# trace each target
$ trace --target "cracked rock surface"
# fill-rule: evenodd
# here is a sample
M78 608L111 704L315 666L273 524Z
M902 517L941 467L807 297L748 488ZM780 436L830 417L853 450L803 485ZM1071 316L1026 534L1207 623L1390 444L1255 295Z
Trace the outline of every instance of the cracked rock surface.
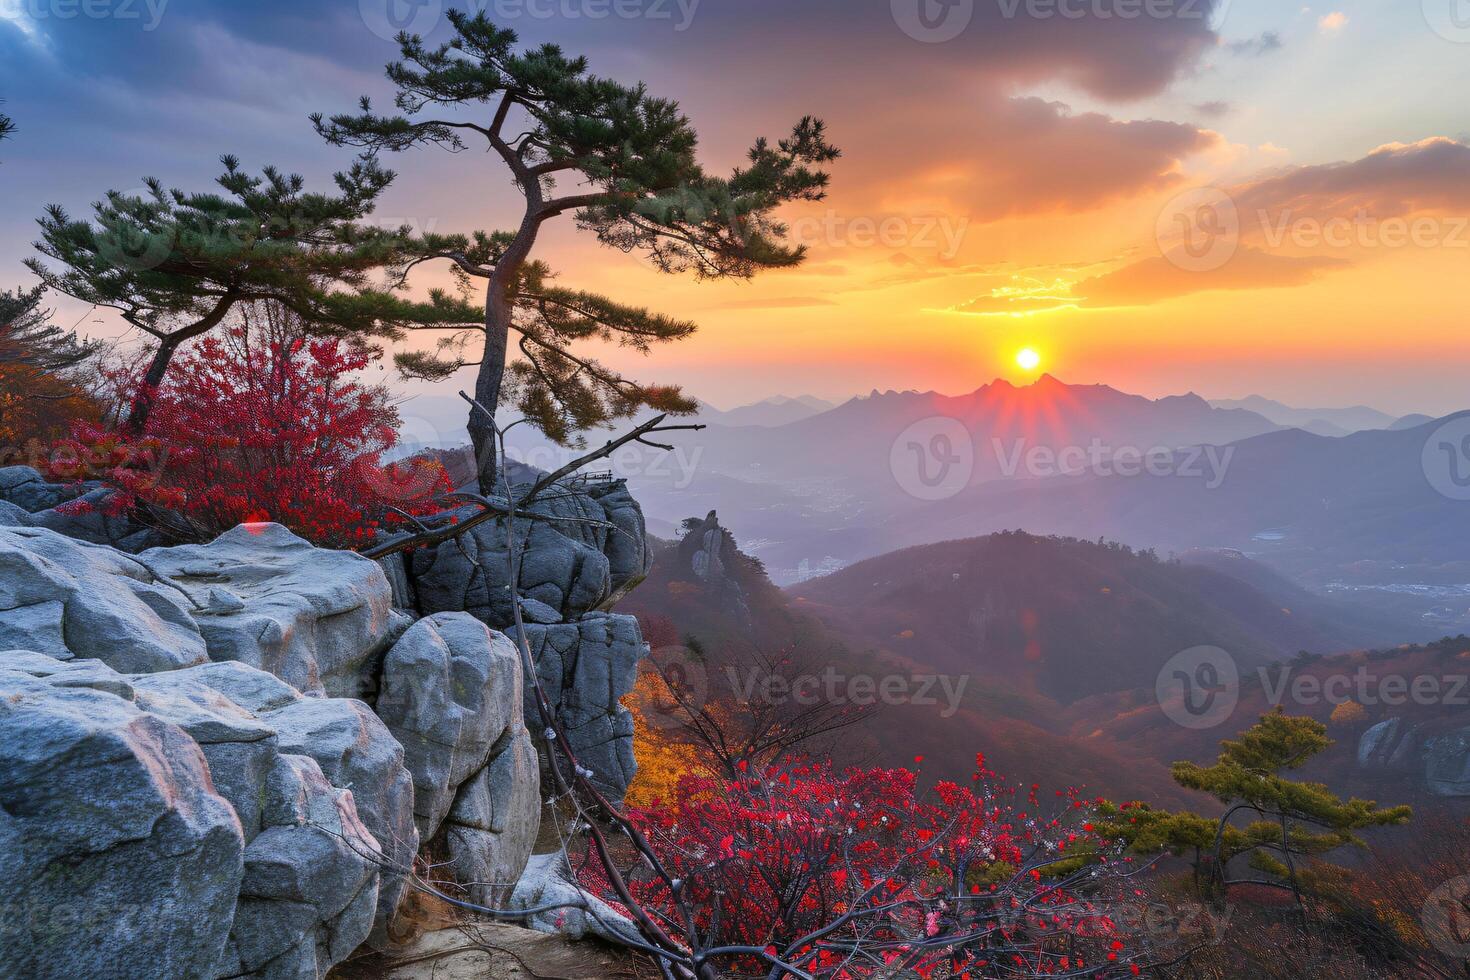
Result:
M302 692L337 697L362 697L369 694L383 654L408 625L407 618L393 611L389 585L377 563L350 552L319 549L277 524L239 525L208 544L149 549L138 557L196 598L201 607L193 615L213 661L234 660L276 675Z
M314 759L287 750L275 726L204 683L192 670L125 676L94 659L63 662L34 651L6 651L0 654L0 733L9 748L0 772L0 905L15 914L0 935L0 961L23 976L319 978L366 939L373 926L379 890L378 843L359 819L352 791L330 782Z

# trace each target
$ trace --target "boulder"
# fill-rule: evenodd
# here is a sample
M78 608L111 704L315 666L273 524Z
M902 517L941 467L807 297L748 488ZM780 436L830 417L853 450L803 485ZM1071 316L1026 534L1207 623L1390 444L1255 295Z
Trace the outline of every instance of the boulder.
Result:
M0 960L7 976L42 978L105 977L110 978L215 977L227 944L244 875L245 836L234 809L213 785L203 751L182 728L142 709L112 690L56 684L9 666L0 668L0 739L6 747L0 766L0 905L6 916L0 935ZM64 664L55 674L71 674Z
M412 778L404 765L404 749L367 705L351 699L307 698L274 676L236 662L217 662L170 674L132 678L135 686L144 691L197 683L215 691L269 725L281 751L309 757L331 785L352 790L356 815L381 849L386 865L403 868L411 867L420 841L413 817L414 795ZM377 893L376 929L381 940L406 888L406 876L384 869Z
M1360 768L1398 774L1417 774L1422 765L1422 739L1418 728L1399 718L1392 718L1368 728L1360 738L1358 750L1358 764Z
M109 545L131 552L165 543L162 535L121 515L108 515L104 503L111 492L97 483L50 483L34 468L27 466L0 467L0 525L45 527L63 535L92 543Z
M738 564L742 557L732 534L720 525L716 511L711 510L703 521L690 520L685 523L685 533L674 552L675 568L670 570L672 579L699 584L708 595L717 601L723 613L732 619L739 628L750 630L754 628L749 602L737 576Z
M456 880L466 884L470 901L491 908L501 908L522 874L537 838L542 810L538 756L528 731L521 726L497 750L490 762L468 781L460 786L443 827L447 854Z
M527 510L541 519L522 519L515 522L522 558L516 593L554 611L557 619L571 621L589 612L606 609L646 576L652 558L646 543L643 514L620 480L600 483L586 482L562 486L533 503ZM455 542L413 553L406 566L418 610L424 614L448 611L467 611L495 629L507 629L513 620L506 557L507 532L503 520L480 525ZM466 516L479 512L472 506L461 513Z
M352 698L371 697L383 654L410 621L392 610L390 587L379 564L350 552L319 549L277 524L240 525L207 544L150 549L139 556L150 567L196 597L195 618L212 660L240 662L274 674L303 693Z
M378 904L380 876L378 843L359 820L352 792L332 786L314 760L295 754L280 754L275 760L263 792L262 829L245 849L243 881L222 977L325 978L332 966L344 960L369 937Z
M1470 727L1428 739L1425 744L1425 781L1430 792L1441 797L1470 797Z
M173 778L159 794L184 799L208 793L233 836L232 864L216 857L208 867L195 869L188 842L127 858L144 864L118 872L147 883L150 875L164 875L174 893L161 900L139 892L133 900L145 913L156 902L183 904L178 923L147 920L122 925L126 942L94 944L92 931L72 932L66 941L102 951L112 946L118 961L72 975L246 977L318 980L368 938L379 913L382 854L378 840L359 816L357 798L371 804L382 775L341 763L332 724L315 725L313 750L339 770L333 778L298 744L303 734L291 708L310 701L313 713L340 714L354 702L305 699L272 676L237 663L214 664L163 673L123 676L97 661L60 662L35 652L0 653L0 691L49 691L52 700L84 698L98 719L129 718L135 730L148 726L167 732L196 756L193 769L167 765L168 760L145 758L144 775ZM138 774L126 767L92 799L69 798L65 805L82 818L115 820L128 816ZM157 961L142 960L135 972L124 957L141 935L166 937L176 948ZM68 761L85 771L108 772L92 760L117 756L114 745L76 746L63 742ZM88 881L102 873L114 854L129 855L113 843L101 859L85 852L69 859L75 880ZM48 800L48 789L35 773L21 774L22 794ZM35 827L20 830L22 846L43 840ZM264 713L242 705L235 696L269 707ZM199 896L217 882L228 895ZM195 967L166 968L167 956ZM374 741L370 730L360 736L366 745ZM65 887L85 895L73 881ZM59 962L75 966L63 953Z
M65 506L36 512L30 515L30 524L48 528L66 536L92 543L108 545L130 553L134 553L166 544L168 540L160 532L136 523L124 515L108 513L107 500L112 491L96 486Z
M581 939L589 934L617 944L621 940L640 941L639 933L632 922L592 894L573 883L570 863L565 851L559 851L532 856L509 901L508 908L519 911L542 909L525 920L529 927L540 932L564 934L573 939Z
M0 649L29 649L61 659L80 657L99 660L121 672L164 671L207 661L206 643L194 621L188 596L157 576L148 563L108 547L79 542L44 528L0 527Z
M414 781L415 816L422 839L431 838L447 815L459 786L483 769L513 723L521 727L521 673L515 648L503 635L493 632L466 613L443 613L418 621L386 654L375 711L404 749L405 761Z
M587 483L585 487L587 494L601 506L610 529L590 528L609 563L611 593L599 608L608 609L645 579L652 567L653 557L648 545L646 522L641 507L629 492L625 480Z
M535 752L523 722L521 665L516 649L507 638L465 613L441 613L415 623L386 655L376 711L404 748L406 764L414 779L415 816L421 838L426 841L442 831L455 878L468 884L471 900L490 907L505 897L529 855L539 827L540 785Z
M648 653L635 617L594 612L573 623L550 625L526 624L526 633L539 678L549 703L555 706L559 722L581 764L593 773L593 781L611 798L622 799L637 772L633 749L633 718L620 701L634 689L639 661ZM539 727L539 711L529 690L525 708L530 725Z
M0 467L0 499L31 513L48 510L56 507L81 495L85 488L68 484L57 484L48 482L39 471L29 466L18 465Z

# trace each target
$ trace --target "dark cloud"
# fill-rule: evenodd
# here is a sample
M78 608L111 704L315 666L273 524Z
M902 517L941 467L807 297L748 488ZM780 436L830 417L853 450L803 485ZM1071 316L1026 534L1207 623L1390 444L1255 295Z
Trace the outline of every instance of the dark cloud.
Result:
M699 129L712 166L734 162L756 134L776 135L804 112L823 114L846 153L836 183L856 209L875 209L883 178L896 188L935 163L970 170L973 190L952 197L963 217L972 207L983 220L1035 211L1081 210L1170 181L1179 160L1213 139L1194 127L1156 120L1120 121L1101 113L1074 114L1058 103L1008 97L1031 84L1069 84L1101 100L1135 100L1159 94L1220 43L1209 22L1221 0L1151 0L1152 17L1036 15L1027 0L976 0L971 18L950 42L925 44L902 31L890 0L642 0L647 17L596 16L619 5L602 0L473 0L532 44L550 40L588 55L595 71L621 78L645 78L654 92L682 99ZM208 185L221 152L240 152L251 167L272 161L321 181L346 162L342 152L326 147L309 131L308 112L348 110L364 91L384 103L391 92L381 73L396 48L369 24L390 3L403 15L444 8L434 0L327 0L112 0L139 16L28 18L25 31L0 14L0 92L25 134L8 149L9 177L42 178L46 197L79 210L110 186L127 189L149 174L183 186ZM445 175L468 173L468 161L420 151L399 165L419 207L462 221L484 220L462 212L464 197L447 193ZM7 239L24 241L31 215L7 219ZM425 30L432 41L449 35L443 16L430 16ZM501 182L486 192L488 209L505 193ZM86 9L112 10L101 0Z
M1287 212L1295 216L1349 218L1361 215L1381 219L1430 212L1470 214L1470 145L1445 137L1434 137L1410 144L1391 144L1379 148L1359 160L1294 168L1229 190L1248 227L1261 212L1269 217Z

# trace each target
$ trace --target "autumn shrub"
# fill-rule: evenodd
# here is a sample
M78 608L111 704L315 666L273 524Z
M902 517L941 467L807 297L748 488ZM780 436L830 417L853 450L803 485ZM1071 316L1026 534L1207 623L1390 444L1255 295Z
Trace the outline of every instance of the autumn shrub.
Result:
M98 479L115 490L103 506L111 512L141 514L178 538L207 539L240 523L276 521L318 545L348 548L370 543L380 530L402 523L402 515L432 512L449 483L441 465L424 459L385 464L384 457L396 446L398 417L386 390L354 377L376 358L374 348L337 339L310 338L279 312L249 317L222 335L204 338L178 360L167 382L151 396L154 402L145 432L135 439L103 424L79 422L68 439L55 446L48 464L54 479ZM109 378L129 398L140 394L131 372L115 371Z
M731 976L889 977L1132 976L1141 970L1109 911L1124 895L1135 867L1116 844L1098 836L1089 820L1091 802L1066 793L1048 814L1037 796L1004 787L979 757L972 786L941 782L926 792L910 769L835 769L828 763L802 761L760 769L746 765L738 776L687 775L670 800L628 814L658 856L667 874L642 871L629 880L632 900ZM622 906L598 860L589 854L579 871L583 886Z

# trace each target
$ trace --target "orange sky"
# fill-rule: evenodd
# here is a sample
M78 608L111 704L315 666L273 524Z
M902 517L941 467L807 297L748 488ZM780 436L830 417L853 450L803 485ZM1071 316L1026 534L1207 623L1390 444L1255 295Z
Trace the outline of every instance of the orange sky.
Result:
M802 392L836 399L882 387L969 391L999 374L1017 378L1014 351L1034 345L1055 376L1157 396L1191 390L1212 398L1256 393L1310 406L1363 402L1398 413L1462 410L1470 355L1463 284L1470 248L1470 147L1462 109L1470 83L1470 39L1435 4L1339 0L1321 9L1266 0L1176 0L1174 17L1123 19L1101 0L1080 18L1051 16L1034 0L962 0L951 9L973 11L951 38L916 38L904 23L911 0L705 0L674 7L685 19L523 18L511 23L530 44L552 39L590 57L593 69L678 99L699 129L708 167L733 167L755 135L778 136L806 112L822 116L845 155L834 167L831 199L785 215L812 255L805 267L730 284L660 276L632 257L601 248L566 223L546 233L539 250L568 284L699 322L696 337L642 359L603 355L640 379L675 382L719 406ZM347 109L358 94L388 95L380 67L395 51L348 9L199 2L171 7L154 29L35 17L0 1L0 90L22 131L5 149L0 261L19 271L42 199L82 211L108 187L127 188L149 173L174 186L201 187L216 174L218 152L240 152L249 167L273 162L323 181L346 161L311 133L306 113ZM491 157L418 150L390 159L401 175L380 212L383 220L441 232L512 226L518 218L515 194ZM448 283L447 270L424 270L414 287ZM447 34L442 20L428 22L434 40Z

